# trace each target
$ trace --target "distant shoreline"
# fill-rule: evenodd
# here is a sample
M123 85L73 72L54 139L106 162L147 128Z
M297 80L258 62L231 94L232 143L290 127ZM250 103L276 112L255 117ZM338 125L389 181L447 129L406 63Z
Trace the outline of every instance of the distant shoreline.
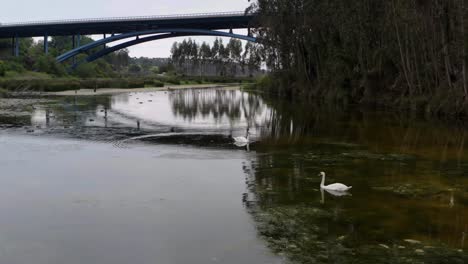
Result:
M172 89L176 90L185 89L189 89L193 88L198 89L223 88L229 88L240 87L239 84L202 84L197 85L191 84L189 85L170 85L163 87L157 87L135 88L125 88L121 89L117 88L98 88L95 93L93 89L86 89L72 90L57 92L46 92L41 94L44 95L69 96L77 95L80 96L108 95L117 94L121 93L140 92L168 91Z

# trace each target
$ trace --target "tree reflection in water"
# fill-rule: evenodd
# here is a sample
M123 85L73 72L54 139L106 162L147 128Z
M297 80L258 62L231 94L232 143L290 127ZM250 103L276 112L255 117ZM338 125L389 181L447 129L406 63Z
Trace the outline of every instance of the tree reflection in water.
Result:
M188 122L197 119L213 119L215 124L222 124L227 120L231 128L238 126L255 128L261 126L261 122L268 111L262 99L256 95L247 93L237 90L232 90L220 89L216 90L196 89L173 91L169 96L171 103L173 112L176 116L181 117Z

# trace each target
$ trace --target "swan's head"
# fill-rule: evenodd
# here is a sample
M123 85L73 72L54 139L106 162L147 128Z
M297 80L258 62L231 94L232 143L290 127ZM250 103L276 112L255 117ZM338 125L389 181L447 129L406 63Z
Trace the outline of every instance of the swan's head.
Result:
M320 172L318 176L323 177L325 177L325 172L321 171L323 172Z

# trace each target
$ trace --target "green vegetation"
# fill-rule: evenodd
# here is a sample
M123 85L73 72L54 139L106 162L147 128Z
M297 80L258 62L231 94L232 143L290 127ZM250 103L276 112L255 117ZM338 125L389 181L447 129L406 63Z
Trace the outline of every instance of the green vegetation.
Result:
M3 95L6 91L55 91L74 90L82 88L125 88L162 87L166 85L197 84L226 83L252 83L255 79L248 77L234 77L235 75L225 74L208 77L199 76L198 71L195 78L185 74L179 74L176 70L170 59L130 58L127 50L122 50L90 63L78 63L84 61L89 54L93 53L102 47L91 50L85 54L80 54L76 59L78 66L72 70L72 60L62 63L57 63L55 57L71 49L72 45L72 37L53 37L49 44L49 55L44 55L42 41L35 42L30 38L20 40L20 57L11 57L11 42L4 40L0 40L0 86ZM242 45L240 41L231 41L225 48L221 40L216 41L214 50L222 50L227 54L227 58L221 58L218 51L211 52L211 48L205 43L201 47L210 49L210 54L219 58L217 63L223 64L224 72L232 61L239 63L247 60L241 60ZM186 54L188 44L196 49L194 53L198 53L198 45L191 41L180 44L175 43L174 47L179 47L177 62L193 59L199 66L198 57ZM82 37L81 41L82 45L92 42L90 37ZM201 59L206 65L211 57L204 55ZM244 58L249 53L245 51Z
M46 73L52 77L57 78L68 78L72 77L81 78L113 78L125 74L130 63L130 58L127 50L122 50L91 63L82 63L88 55L97 51L103 47L93 49L84 54L77 56L76 60L79 65L76 70L71 70L73 62L71 59L64 63L57 63L55 57L71 49L72 49L72 37L53 37L49 43L49 54L45 55L43 49L43 41L34 42L32 38L24 38L20 39L20 56L14 58L9 54L12 48L9 40L0 40L0 59L4 58L0 65L0 77L4 77L9 78L8 72L14 76L18 73L23 74L27 72L37 72ZM94 41L90 38L85 36L81 38L81 46Z
M4 89L0 88L0 98L6 97L8 95L8 91Z
M27 72L23 74L25 75L8 73L12 78L0 78L0 88L4 91L37 91L52 92L83 89L106 88L122 88L163 87L166 85L187 85L191 84L236 83L254 83L254 78L239 78L217 77L193 77L171 76L148 77L112 78L89 78L83 79L74 77L58 78L53 78L47 74L39 73L31 73Z
M246 11L259 13L258 21L261 26L256 32L263 47L261 52L268 66L273 72L269 80L265 80L258 86L288 98L323 98L354 103L398 106L433 113L468 114L468 93L466 72L467 48L467 12L464 1L441 1L359 0L355 1L279 0L258 0Z

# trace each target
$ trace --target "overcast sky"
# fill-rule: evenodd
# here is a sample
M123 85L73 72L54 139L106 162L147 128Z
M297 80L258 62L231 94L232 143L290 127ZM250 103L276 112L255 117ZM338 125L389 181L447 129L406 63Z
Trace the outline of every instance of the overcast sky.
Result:
M68 0L7 0L2 1L0 13L0 22L19 22L39 20L45 20L87 18L158 15L233 11L242 11L249 6L248 0L200 0L196 1L184 0L76 0L72 1ZM137 57L141 56L154 57L168 57L170 54L170 48L173 42L183 40L181 39L169 39L141 44L130 48L130 55ZM213 37L195 37L200 41L212 41Z

